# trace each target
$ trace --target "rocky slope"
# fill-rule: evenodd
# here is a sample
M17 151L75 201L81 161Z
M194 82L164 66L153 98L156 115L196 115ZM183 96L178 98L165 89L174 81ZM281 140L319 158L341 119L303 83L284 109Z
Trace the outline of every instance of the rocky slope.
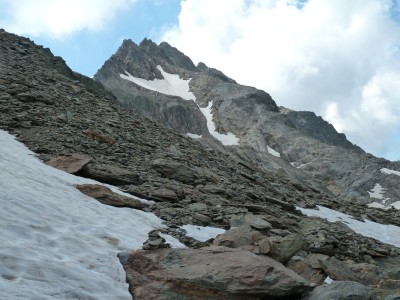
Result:
M113 184L134 195L154 201L150 207L127 202L125 198L113 198L106 190L94 191L85 185L78 188L108 205L128 207L154 212L164 220L168 228L162 230L177 237L192 249L166 249L157 234L151 233L145 247L155 250L133 252L125 263L131 293L144 300L147 290L152 292L150 299L199 299L206 294L211 299L306 299L308 291L322 284L328 275L338 281L335 290L341 296L351 287L358 287L359 294L382 300L400 290L400 276L393 266L399 263L399 248L358 234L342 223L330 223L321 219L305 217L295 206L312 207L317 204L352 213L356 216L398 224L399 214L397 210L383 211L342 201L307 173L291 166L288 162L299 161L301 155L317 165L313 145L321 144L323 159L336 160L338 152L365 158L377 165L379 160L369 156L339 137L332 138L328 124L324 132L313 133L313 129L304 125L302 119L320 122L314 116L299 114L290 117L279 109L269 95L253 88L240 86L219 72L201 65L196 67L189 60L167 44L158 47L146 40L141 47L156 53L153 63L137 59L141 65L136 65L134 57L113 57L124 62L124 66L107 63L118 72L128 71L133 77L143 71L149 79L163 77L156 64L161 64L164 71L181 74L182 78L193 78L190 83L196 98L196 102L154 93L127 81L128 88L147 105L159 105L154 116L171 105L185 103L191 116L193 107L199 109L213 101L217 127L240 137L241 146L224 147L210 134L202 111L198 110L199 123L186 123L172 129L129 110L119 104L131 105L107 92L100 84L70 70L61 58L53 56L50 51L24 38L0 30L0 128L14 134L47 163L75 174ZM206 225L230 230L214 240L200 241L186 235L178 226L187 224ZM125 83L117 74L109 73L109 82L123 88ZM281 158L269 155L267 145L281 151ZM200 141L186 136L187 131L206 137ZM308 172L326 175L325 167L318 165L320 169ZM135 51L130 42L125 42L126 51ZM244 117L241 122L229 119L228 112L235 118ZM247 266L262 265L255 273ZM382 167L394 167L382 159ZM326 292L315 289L315 293L332 293L332 288ZM7 278L2 274L1 280L7 283ZM244 133L258 131L259 135ZM222 257L231 263L223 264ZM289 145L290 137L296 141ZM361 164L357 159L353 165ZM239 275L234 272L243 269Z
M333 194L343 201L364 204L376 202L382 207L397 201L400 195L396 176L388 176L380 170L384 169L400 170L400 164L374 157L347 140L344 134L337 133L333 126L311 112L294 111L283 107L278 107L272 98L266 92L238 84L219 71L208 67L202 63L195 67L190 59L178 50L164 42L158 45L149 40L144 40L139 46L126 39L119 49L103 66L94 77L116 96L117 100L134 111L152 120L184 133L201 135L205 139L214 141L225 134L231 135L231 141L225 144L241 144L230 151L267 171L282 172L293 179L297 179L314 187ZM178 74L181 79L186 80L190 79L189 84L195 100L186 101L181 97L174 96L147 89L145 84L164 79L159 68L169 74ZM205 125L207 121L203 111L208 108L211 112L216 134ZM368 194L378 185L384 189L380 199ZM280 155L280 159L272 159L269 153L275 155ZM236 138L239 143L231 142ZM298 172L291 165L302 171ZM130 78L122 76L129 74Z

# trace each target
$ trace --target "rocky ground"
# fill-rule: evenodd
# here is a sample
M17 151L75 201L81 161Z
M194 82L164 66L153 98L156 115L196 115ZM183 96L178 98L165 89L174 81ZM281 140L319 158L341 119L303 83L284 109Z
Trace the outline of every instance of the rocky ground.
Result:
M149 243L159 249L137 251L130 256L125 265L132 293L139 299L204 299L204 294L210 299L305 299L338 299L350 290L363 296L353 299L400 299L400 274L394 266L398 265L400 252L398 248L358 235L341 223L330 224L323 220L304 217L295 206L310 207L318 204L384 222L399 224L398 211L381 211L340 201L335 196L298 181L283 173L270 172L226 152L207 146L171 129L159 125L119 105L113 96L92 80L70 70L61 58L53 56L49 50L35 45L29 40L0 31L0 128L17 136L45 162L73 173L115 185L136 196L154 201L152 205L138 205L104 190L95 190L91 187L76 187L106 204L152 211L165 220L168 227L165 231L177 236L190 249L171 249L162 247L162 241ZM183 224L193 224L218 227L229 230L223 235L204 244L186 236L176 227ZM319 287L328 275L338 281L328 287Z

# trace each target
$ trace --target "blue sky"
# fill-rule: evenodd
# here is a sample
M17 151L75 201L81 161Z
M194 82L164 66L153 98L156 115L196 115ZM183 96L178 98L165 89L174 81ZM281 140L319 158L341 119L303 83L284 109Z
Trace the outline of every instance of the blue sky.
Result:
M201 61L220 70L240 83L256 87L269 92L278 104L292 109L313 111L334 125L337 130L346 134L347 138L372 154L394 160L400 160L400 0L136 0L0 0L0 26L9 31L29 37L37 43L50 48L54 54L63 57L72 69L88 76L93 76L106 60L117 50L123 39L129 38L138 44L146 37L158 42L165 40L186 54L196 63Z
M115 52L122 42L123 39L130 39L139 44L145 37L155 39L159 39L164 29L170 27L178 23L178 16L180 9L180 0L156 1L140 0L128 6L126 10L120 11L114 19L106 24L101 30L93 30L85 29L60 37L50 36L43 34L38 35L29 33L24 33L23 35L31 38L38 44L49 47L54 54L62 57L73 70L88 76L93 76L106 60ZM0 19L4 18L4 11L0 13Z

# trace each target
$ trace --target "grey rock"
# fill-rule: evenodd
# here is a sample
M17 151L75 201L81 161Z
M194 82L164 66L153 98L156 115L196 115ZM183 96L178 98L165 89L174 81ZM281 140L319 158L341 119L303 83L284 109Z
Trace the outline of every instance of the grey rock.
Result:
M186 183L193 183L197 179L201 177L200 173L193 169L175 161L164 159L157 159L152 162L152 166L156 171L165 176L172 179Z
M299 276L279 263L265 256L258 256L246 251L215 246L198 249L160 249L148 252L140 250L133 252L124 266L132 295L136 298L166 299L167 295L172 295L176 299L188 298L193 299L257 299L261 297L280 297L300 294L311 287L309 283Z
M305 300L320 300L324 299L335 300L373 300L372 289L366 286L356 282L346 281L335 281L330 284L316 287Z

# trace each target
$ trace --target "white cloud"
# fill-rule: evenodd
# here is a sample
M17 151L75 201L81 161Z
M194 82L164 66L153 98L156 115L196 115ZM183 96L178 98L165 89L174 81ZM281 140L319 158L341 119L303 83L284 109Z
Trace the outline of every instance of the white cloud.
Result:
M188 55L196 62L203 61L208 65L219 69L242 84L255 86L269 92L278 104L299 110L311 110L326 118L340 131L345 132L350 140L358 144L368 151L378 155L393 152L391 147L393 136L400 123L400 63L399 59L400 33L400 26L393 18L393 6L398 0L311 0L307 1L291 0L234 0L226 1L204 0L186 0L181 2L181 11L178 25L164 33L162 39L167 41Z
M0 5L2 8L2 21L0 21L0 26L11 32L19 34L28 34L36 36L42 35L59 38L85 29L92 30L98 30L103 29L107 22L114 18L118 12L126 8L137 0L34 0L0 0Z

